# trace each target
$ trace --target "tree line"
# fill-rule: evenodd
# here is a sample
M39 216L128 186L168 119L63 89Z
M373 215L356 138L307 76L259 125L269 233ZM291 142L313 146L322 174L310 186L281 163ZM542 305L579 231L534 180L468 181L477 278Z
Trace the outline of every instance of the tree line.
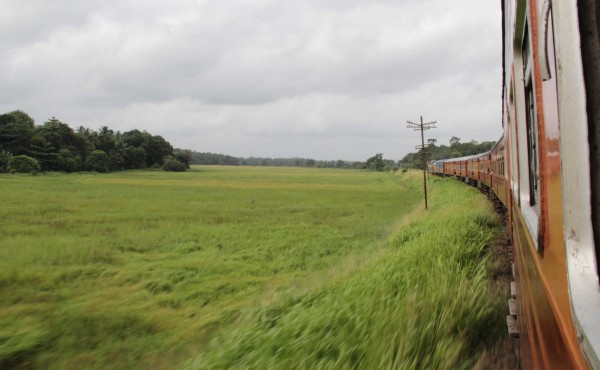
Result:
M190 158L190 163L200 165L220 165L243 166L271 166L294 167L330 168L353 169L367 169L381 171L393 169L396 165L395 161L387 159L383 159L383 154L379 153L369 158L365 161L327 160L317 160L309 158L281 158L259 157L235 157L230 155L207 152L198 152L180 149L175 149L173 153L180 154L184 154Z
M160 135L155 135L135 129L121 133L104 126L94 130L81 126L74 130L67 124L53 117L41 125L35 125L34 120L27 114L18 110L0 115L0 172L25 172L56 171L75 172L84 170L102 172L131 169L157 168L173 171L183 171L190 166L189 157L185 151L174 155L172 145Z
M429 161L446 159L473 155L486 152L490 150L496 145L496 141L485 141L480 143L474 140L462 144L459 137L453 136L450 140L448 145L437 145L437 139L428 139L427 153L427 157ZM422 168L424 152L421 148L419 151L409 153L400 160L400 165L406 167Z
M190 158L190 164L207 165L220 165L243 166L270 166L293 167L337 168L359 168L365 162L354 162L342 160L318 160L307 158L281 158L259 157L235 157L230 155L207 152L198 152L180 149L175 149L174 153L186 153Z

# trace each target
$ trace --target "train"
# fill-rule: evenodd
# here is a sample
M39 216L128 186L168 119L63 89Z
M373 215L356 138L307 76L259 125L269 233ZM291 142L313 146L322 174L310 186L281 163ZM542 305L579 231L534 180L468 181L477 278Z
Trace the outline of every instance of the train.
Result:
M598 257L600 249L600 158L598 154L600 123L600 0L501 0L502 14L502 117L503 135L492 150L474 156L432 161L428 166L431 173L443 176L451 176L486 190L501 203L506 212L508 233L513 254L513 306L507 317L507 322L518 342L522 369L600 369L600 286L598 274Z

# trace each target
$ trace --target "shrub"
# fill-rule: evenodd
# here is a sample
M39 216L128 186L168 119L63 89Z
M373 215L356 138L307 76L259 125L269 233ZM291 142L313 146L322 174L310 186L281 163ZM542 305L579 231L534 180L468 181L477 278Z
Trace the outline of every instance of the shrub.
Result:
M110 159L107 153L103 151L99 150L94 150L87 158L85 162L87 169L93 171L104 173L110 172Z
M0 173L4 173L9 172L9 164L12 157L13 157L11 153L7 151L3 150L1 151L0 152Z
M66 149L61 149L58 154L59 154L60 158L61 165L61 169L67 172L76 172L81 170L81 158L73 154L70 150Z
M164 164L163 165L163 170L168 171L178 172L182 172L186 170L186 165L178 160L174 157L170 155L169 156L165 156L163 159Z
M13 156L9 161L9 166L12 171L19 173L28 173L37 174L41 169L39 162L35 159L31 157L25 155Z

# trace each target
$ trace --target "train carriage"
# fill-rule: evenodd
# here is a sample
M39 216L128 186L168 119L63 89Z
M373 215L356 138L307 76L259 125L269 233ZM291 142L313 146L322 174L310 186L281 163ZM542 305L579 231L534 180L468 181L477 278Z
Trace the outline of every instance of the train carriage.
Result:
M600 227L600 67L600 2L592 0L565 1L535 0L502 0L503 40L503 96L502 105L504 134L492 151L474 156L437 161L434 167L447 176L453 176L491 191L507 208L514 261L518 309L516 320L519 329L522 367L526 369L600 369L600 286L598 276L598 260Z
M598 357L600 321L595 318L600 307L600 298L594 242L590 208L591 183L589 179L589 156L585 153L588 142L587 132L592 122L588 119L585 105L588 98L599 99L587 94L582 66L584 57L578 46L585 37L576 26L585 18L599 14L598 2L557 2L531 0L529 1L504 1L504 84L503 89L504 127L509 139L505 155L512 158L505 178L512 185L510 198L512 234L520 293L518 299L520 310L518 319L523 335L524 368L570 368L599 367ZM596 7L595 12L581 12L585 6ZM588 237L585 247L579 242L586 233ZM567 140L575 134L579 135L580 141ZM582 154L574 162L571 153ZM581 291L588 292L583 300L579 296ZM579 262L571 261L577 253ZM582 207L572 208L578 202ZM596 54L600 48L596 43Z

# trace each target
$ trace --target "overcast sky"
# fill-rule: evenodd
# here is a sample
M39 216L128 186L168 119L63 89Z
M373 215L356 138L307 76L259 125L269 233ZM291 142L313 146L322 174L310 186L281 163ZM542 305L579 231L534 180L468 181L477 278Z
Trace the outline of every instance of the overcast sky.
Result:
M408 120L438 121L438 128L425 133L446 145L451 136L460 137L462 142L497 140L501 134L501 35L500 2L496 0L135 0L104 1L90 0L3 0L0 15L0 114L18 109L26 112L40 125L53 116L75 128L81 125L95 129L103 125L124 132L135 128L163 136L175 147L241 156L304 157L326 160L363 160L381 151L388 159L399 159L421 142L419 134L405 127Z

